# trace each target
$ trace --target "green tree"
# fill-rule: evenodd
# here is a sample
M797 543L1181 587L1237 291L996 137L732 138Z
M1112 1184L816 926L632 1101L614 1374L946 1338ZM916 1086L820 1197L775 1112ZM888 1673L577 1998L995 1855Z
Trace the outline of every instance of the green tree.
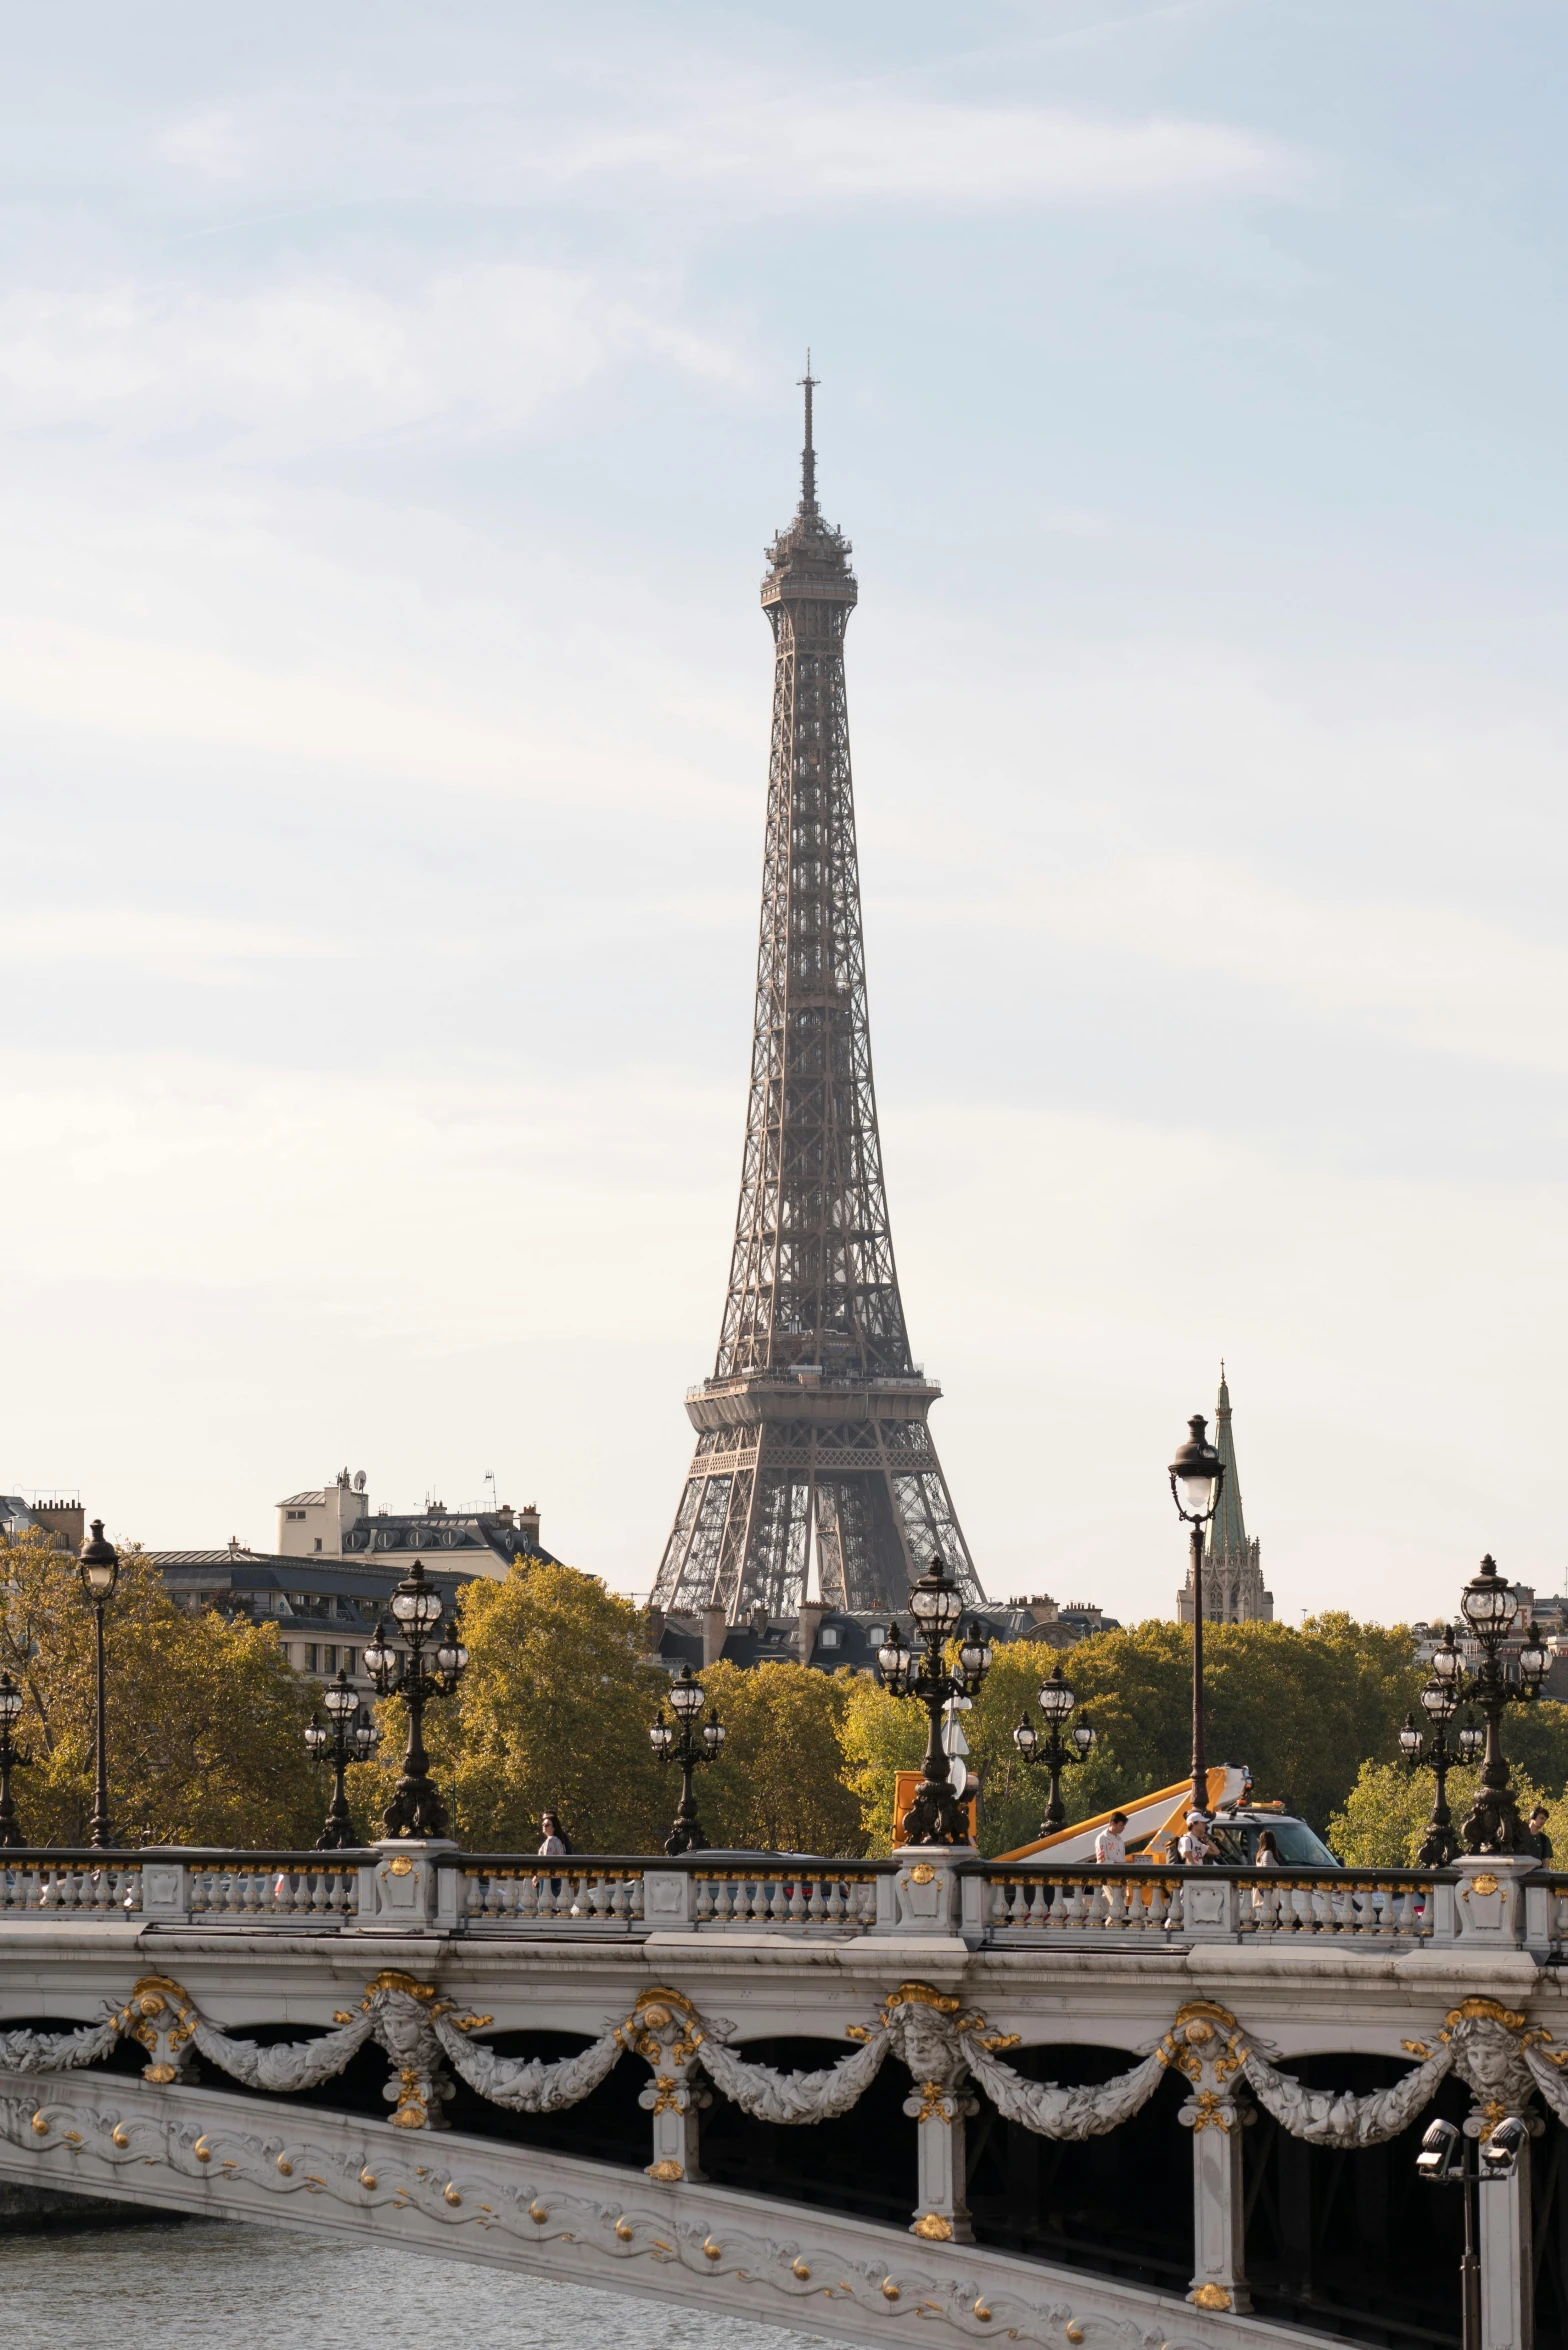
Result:
M911 1700L897 1698L869 1675L858 1675L849 1682L840 1732L846 1782L860 1809L862 1852L883 1857L891 1851L891 1832L896 1772L919 1767L924 1755L927 1731L925 1709Z
M455 1698L432 1704L426 1716L426 1741L437 1781L455 1802L456 1827L470 1850L535 1851L541 1811L556 1810L578 1850L647 1853L661 1841L673 1804L652 1757L647 1731L668 1680L645 1660L645 1621L630 1601L608 1591L598 1579L564 1566L515 1561L504 1580L475 1580L461 1595L458 1617L471 1660ZM401 1766L407 1726L403 1705L394 1697L378 1708L384 1737L376 1766L361 1773L357 1802L379 1831L379 1819Z
M316 1692L292 1674L272 1627L180 1610L168 1595L158 1570L134 1545L126 1545L107 1615L107 1712L111 1818L120 1843L195 1843L247 1848L297 1848L313 1843L324 1812L324 1794L301 1737ZM95 1665L93 1620L71 1555L32 1529L0 1546L0 1663L24 1689L24 1710L18 1734L31 1766L18 1773L15 1791L24 1832L34 1843L84 1844L88 1833L94 1790Z
M1350 1867L1413 1867L1426 1833L1433 1801L1433 1781L1428 1771L1412 1773L1400 1763L1364 1762L1343 1807L1329 1822L1328 1842L1338 1858ZM1473 1802L1479 1780L1479 1765L1456 1768L1448 1778L1448 1799L1456 1830L1460 1827ZM1550 1810L1563 1804L1562 1790L1541 1787L1527 1772L1514 1765L1510 1776L1521 1817L1536 1803L1544 1801ZM1558 1829L1557 1843L1566 1850L1563 1828Z
M1421 1677L1410 1661L1413 1642L1406 1628L1358 1625L1341 1614L1294 1626L1260 1624L1205 1627L1205 1683L1209 1758L1249 1765L1260 1797L1284 1796L1320 1829L1346 1798L1362 1758L1395 1753L1396 1728L1417 1698ZM1011 1643L997 1648L990 1674L965 1731L991 1786L1011 1787L1011 1729L1024 1712L1039 1725L1036 1691L1058 1660L1099 1736L1094 1763L1063 1780L1071 1819L1181 1781L1190 1763L1191 1633L1175 1623L1154 1620L1123 1630L1102 1632L1061 1655L1038 1643Z
M725 1662L705 1667L701 1677L711 1706L726 1726L722 1760L700 1772L697 1786L700 1817L713 1845L721 1847L857 1856L867 1848L860 1802L850 1784L842 1730L855 1683L849 1673L827 1674L793 1662L770 1662L748 1670Z

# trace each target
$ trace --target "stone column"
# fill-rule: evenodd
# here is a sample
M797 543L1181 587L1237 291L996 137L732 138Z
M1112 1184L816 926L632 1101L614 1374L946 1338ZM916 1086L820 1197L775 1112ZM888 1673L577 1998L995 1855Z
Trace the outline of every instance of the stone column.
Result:
M1162 2048L1166 2062L1182 2073L1192 2087L1178 2118L1192 2133L1194 2244L1194 2272L1187 2299L1201 2309L1247 2314L1252 2310L1245 2268L1242 2132L1252 2113L1237 2091L1244 2050L1234 2017L1214 2002L1197 2000L1183 2006Z
M1483 2175L1478 2194L1482 2350L1533 2350L1533 2257L1530 2171L1531 2149L1527 2141L1510 2176L1490 2181Z
M642 1993L623 2031L627 2041L650 2066L654 2077L640 2093L639 2104L652 2115L652 2157L646 2175L660 2183L701 2182L705 2176L700 2166L700 2111L711 2103L711 2093L702 2085L697 2065L699 2041L694 2033L695 2011L681 1995L662 1988Z
M968 2243L974 2241L965 2195L967 2174L966 2123L978 2110L978 2099L965 2089L930 2080L919 2083L902 2109L917 2122L917 2213L909 2231L924 2239Z
M1245 2269L1242 2133L1250 2112L1233 2099L1206 2100L1202 2093L1182 2106L1179 2118L1192 2132L1194 2249L1194 2272L1187 2297L1196 2307L1245 2314L1252 2310Z

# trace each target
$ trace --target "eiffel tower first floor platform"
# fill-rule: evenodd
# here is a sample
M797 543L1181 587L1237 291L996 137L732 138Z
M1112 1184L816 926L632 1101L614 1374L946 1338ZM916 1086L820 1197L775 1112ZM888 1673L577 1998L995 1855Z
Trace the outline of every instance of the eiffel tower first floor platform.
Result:
M828 1604L850 1610L904 1610L910 1586L939 1551L969 1603L985 1597L958 1522L926 1418L941 1389L920 1375L852 1381L796 1370L709 1381L687 1394L687 1411L698 1433L696 1451L652 1597L667 1613L721 1607L732 1623L760 1608L775 1617L796 1613L806 1595L810 1548L815 1541L819 1593Z

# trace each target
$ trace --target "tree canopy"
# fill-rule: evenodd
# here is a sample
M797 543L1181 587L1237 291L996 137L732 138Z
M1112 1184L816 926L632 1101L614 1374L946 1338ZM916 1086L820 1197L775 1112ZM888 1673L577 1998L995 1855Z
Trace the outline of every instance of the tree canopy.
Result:
M313 1844L324 1816L326 1793L304 1750L302 1733L316 1693L288 1667L273 1627L183 1611L169 1597L159 1572L135 1546L126 1546L107 1614L107 1718L111 1816L118 1842L296 1848ZM92 1610L83 1597L74 1558L34 1529L0 1545L0 1664L24 1690L24 1708L16 1737L31 1763L17 1774L14 1791L23 1832L33 1843L81 1845L88 1835L94 1788L95 1648Z

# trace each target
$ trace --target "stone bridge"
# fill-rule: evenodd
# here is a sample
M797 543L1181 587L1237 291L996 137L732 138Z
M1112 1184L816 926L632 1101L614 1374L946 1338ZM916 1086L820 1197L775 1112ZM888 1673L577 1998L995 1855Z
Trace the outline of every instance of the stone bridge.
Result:
M1568 2106L1568 1882L1520 1861L1463 1862L1452 1872L1211 1871L994 1864L933 1847L859 1863L752 1854L540 1859L398 1843L355 1853L6 1853L0 1873L0 2178L164 2207L380 2240L860 2341L993 2340L1125 2350L1346 2338L1410 2350L1457 2337L1457 2199L1414 2180L1420 2130L1438 2112L1484 2137L1505 2113L1526 2117L1535 2142L1517 2173L1480 2189L1485 2350L1568 2350L1568 2205L1561 2160Z

